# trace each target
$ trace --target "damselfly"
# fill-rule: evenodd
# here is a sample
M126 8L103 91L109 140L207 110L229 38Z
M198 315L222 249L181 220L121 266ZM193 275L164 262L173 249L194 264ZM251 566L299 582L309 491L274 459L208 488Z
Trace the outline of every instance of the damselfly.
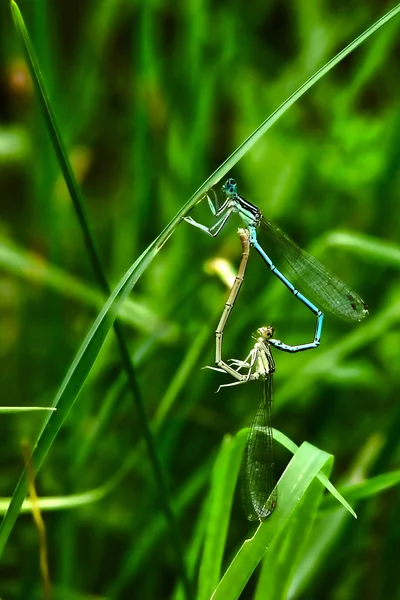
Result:
M272 326L258 328L255 343L247 358L243 361L232 360L229 366L221 360L219 368L213 369L227 372L235 377L237 381L219 386L226 387L260 379L262 386L262 400L253 419L248 435L241 466L241 483L242 501L246 516L251 521L256 520L263 521L271 514L277 504L277 494L274 455L273 433L271 424L273 400L273 374L275 370L275 365L272 355L269 341L274 331ZM241 368L247 371L240 374Z
M259 328L254 346L245 361L233 360L228 364L222 360L222 340L225 326L242 285L250 250L249 231L244 229L238 229L242 245L242 257L239 269L224 309L216 331L216 341L215 360L218 367L208 367L214 370L225 372L234 377L235 382L221 385L218 389L260 379L262 384L262 400L250 428L242 461L241 472L241 485L243 506L248 519L261 521L268 517L276 506L277 496L273 444L273 435L271 425L273 398L273 381L272 376L275 370L275 365L270 348L273 332L272 326Z
M212 237L216 237L222 229L232 213L238 213L246 225L249 232L250 242L256 249L272 271L292 293L296 297L316 315L317 319L314 340L310 343L292 346L283 343L278 340L271 340L269 343L285 351L295 352L317 347L320 343L324 313L301 293L283 274L275 265L258 241L258 229L263 231L272 248L283 260L285 267L291 275L296 276L301 281L301 285L307 292L322 308L347 321L359 321L368 314L368 308L359 295L348 286L311 255L298 247L283 231L265 219L258 208L238 194L235 180L229 178L222 188L226 196L225 200L220 207L214 205L209 196L207 196L210 208L217 221L210 229L187 216L186 221L205 232Z

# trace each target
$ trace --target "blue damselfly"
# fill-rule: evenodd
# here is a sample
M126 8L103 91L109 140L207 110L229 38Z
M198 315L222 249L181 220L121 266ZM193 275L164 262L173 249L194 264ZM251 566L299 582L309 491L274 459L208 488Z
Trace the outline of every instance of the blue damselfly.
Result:
M187 216L186 221L213 237L218 235L232 213L238 213L244 222L249 232L250 243L258 252L271 270L292 293L296 297L316 315L317 321L313 341L309 343L293 346L285 344L278 340L269 341L275 347L288 352L295 352L317 347L320 343L324 315L321 310L295 287L275 265L273 261L260 244L258 238L258 231L263 231L266 241L282 260L284 266L290 274L298 278L302 287L323 308L343 319L350 322L359 321L368 314L368 308L360 296L310 254L300 248L280 229L264 218L258 207L246 200L238 194L236 181L230 178L222 187L226 197L221 206L215 205L207 195L210 208L217 221L210 229Z

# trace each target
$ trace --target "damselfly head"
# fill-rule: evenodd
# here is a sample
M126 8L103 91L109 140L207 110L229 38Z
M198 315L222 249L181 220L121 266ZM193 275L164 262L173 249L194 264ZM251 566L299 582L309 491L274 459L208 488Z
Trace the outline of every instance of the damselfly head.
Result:
M226 182L222 187L222 191L229 197L233 197L237 195L237 186L236 182L233 178L229 178Z
M268 340L272 338L274 334L274 329L272 325L267 326L261 327L257 329L257 333L264 339L262 340Z

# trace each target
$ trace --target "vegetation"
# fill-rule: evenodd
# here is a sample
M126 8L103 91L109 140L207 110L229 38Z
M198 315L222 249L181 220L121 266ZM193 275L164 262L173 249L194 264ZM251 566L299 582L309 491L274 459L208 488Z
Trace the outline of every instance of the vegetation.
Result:
M0 529L0 595L4 598L210 598L216 587L214 598L394 598L398 592L399 425L400 287L398 282L400 214L397 208L399 97L398 59L399 5L375 31L367 29L383 15L376 3L297 3L285 6L276 1L256 5L223 2L213 7L200 0L173 6L162 2L88 1L71 10L70 2L1 3L0 8L2 78L0 84L0 191L1 379L2 383L0 509L5 516ZM189 212L201 222L213 222L203 195L212 185L217 193L228 172L237 180L241 193L358 291L369 305L370 317L353 326L326 315L320 348L295 355L276 352L274 421L280 482L277 509L251 539L257 527L244 519L236 484L246 431L260 399L259 382L216 390L228 377L202 368L213 363L214 331L227 296L226 271L234 273L241 255L234 217L218 238L212 239L180 220ZM251 333L273 322L278 338L294 344L312 340L315 319L270 273L253 251L245 281L224 335L224 357L244 358L252 345ZM364 31L355 51L327 62ZM290 96L325 65L324 69L295 97ZM340 493L357 513L357 521Z

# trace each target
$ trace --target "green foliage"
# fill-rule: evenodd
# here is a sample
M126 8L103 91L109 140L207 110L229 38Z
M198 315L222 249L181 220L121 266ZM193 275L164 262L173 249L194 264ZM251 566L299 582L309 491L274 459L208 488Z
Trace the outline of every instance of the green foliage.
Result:
M397 594L396 551L400 536L397 516L399 443L398 368L400 358L399 213L397 209L399 96L397 72L398 5L379 20L374 3L333 8L324 2L283 7L281 3L209 6L200 0L172 7L157 2L87 2L76 14L68 3L25 3L0 6L1 52L4 76L0 97L0 188L2 199L0 250L2 385L2 454L0 511L6 515L0 528L0 595L9 598L42 598L38 543L32 521L17 515L31 510L20 450L21 439L30 440L49 546L50 574L55 598L190 597L190 578L198 598L258 598L364 598L366 588L377 598ZM275 425L301 444L299 449L284 435L275 431L277 441L295 454L291 460L278 445L277 458L282 474L275 513L255 531L241 514L235 492L245 435L226 436L215 461L221 438L247 424L258 403L256 382L214 395L224 376L200 369L213 361L213 332L228 293L206 270L211 258L222 257L237 265L240 249L233 223L214 241L181 221L191 208L196 219L212 221L202 196L234 167L241 192L359 291L369 304L371 317L353 328L327 316L320 349L294 356L275 353ZM250 333L262 324L273 323L279 338L297 344L312 338L313 319L252 254L245 282L224 336L224 355L243 358L251 345ZM328 479L333 460L328 452L338 458L332 480L342 479L340 490L357 509L359 519ZM16 39L21 33L32 80ZM109 333L116 318L117 345ZM24 566L26 552L38 560ZM259 577L250 577L260 563Z

